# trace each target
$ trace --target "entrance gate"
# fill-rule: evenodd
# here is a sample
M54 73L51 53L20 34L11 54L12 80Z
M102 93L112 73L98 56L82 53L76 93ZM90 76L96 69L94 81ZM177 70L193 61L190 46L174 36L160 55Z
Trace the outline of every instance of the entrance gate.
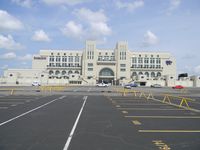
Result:
M101 82L108 83L112 83L113 85L114 81L114 72L109 68L104 68L102 69L101 69L99 73L99 77L98 82L101 83Z

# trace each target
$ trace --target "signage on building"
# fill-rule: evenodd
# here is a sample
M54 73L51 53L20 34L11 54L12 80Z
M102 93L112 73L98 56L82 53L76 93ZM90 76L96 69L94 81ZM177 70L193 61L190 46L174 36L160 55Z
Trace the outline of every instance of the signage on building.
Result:
M171 65L172 63L172 61L171 60L167 60L166 63L166 65Z
M46 60L46 57L44 56L34 56L34 60Z

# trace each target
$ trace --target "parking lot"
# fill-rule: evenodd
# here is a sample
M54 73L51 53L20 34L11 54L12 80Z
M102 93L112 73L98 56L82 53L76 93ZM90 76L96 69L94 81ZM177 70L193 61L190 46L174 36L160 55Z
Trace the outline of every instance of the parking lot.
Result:
M0 150L9 150L13 149L18 150L42 150L46 149L51 150L77 150L81 149L104 150L125 150L136 149L143 150L158 149L168 150L172 149L179 150L196 150L200 149L200 88L189 88L184 91L176 90L169 88L135 88L130 90L126 90L121 87L77 87L50 87L41 89L33 87L2 87L0 91Z

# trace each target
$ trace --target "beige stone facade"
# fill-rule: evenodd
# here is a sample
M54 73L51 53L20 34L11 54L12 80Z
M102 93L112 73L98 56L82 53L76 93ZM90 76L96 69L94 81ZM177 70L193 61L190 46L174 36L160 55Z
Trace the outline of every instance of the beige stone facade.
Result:
M5 71L4 76L7 78L12 78L17 80L17 78L32 78L32 80L38 80L45 84L73 84L90 85L94 85L100 82L107 82L113 85L126 83L131 82L136 82L142 86L148 86L155 82L160 82L164 86L171 86L175 84L171 82L167 83L166 79L175 80L176 78L176 61L174 57L169 53L159 52L141 52L128 49L128 43L124 41L118 42L114 48L110 49L99 49L97 46L95 41L86 41L85 48L78 50L53 50L49 49L45 50L40 50L39 54L33 56L32 63L32 69L28 69L27 71L18 69L18 77L16 71L16 70L9 69Z

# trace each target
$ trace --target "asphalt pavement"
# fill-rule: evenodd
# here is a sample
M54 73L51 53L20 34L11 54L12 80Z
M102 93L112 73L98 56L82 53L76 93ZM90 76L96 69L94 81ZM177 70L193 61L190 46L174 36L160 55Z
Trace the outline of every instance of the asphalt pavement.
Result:
M119 87L100 88L94 87L71 87L67 88L63 91L35 91L38 89L26 88L22 87L20 91L16 92L12 95L8 91L0 93L0 150L134 150L154 150L158 149L168 150L172 149L179 150L200 150L200 113L191 109L187 109L162 102L163 96L161 101L138 96L133 96L132 92L124 95L123 90ZM189 89L189 96L194 96L196 101L191 106L192 108L194 104L195 109L200 110L198 90ZM168 92L172 89L152 89L140 88L144 92L151 92L160 99L161 92L165 93L166 90ZM178 91L174 91L169 94L183 95ZM23 89L29 91L23 93Z

